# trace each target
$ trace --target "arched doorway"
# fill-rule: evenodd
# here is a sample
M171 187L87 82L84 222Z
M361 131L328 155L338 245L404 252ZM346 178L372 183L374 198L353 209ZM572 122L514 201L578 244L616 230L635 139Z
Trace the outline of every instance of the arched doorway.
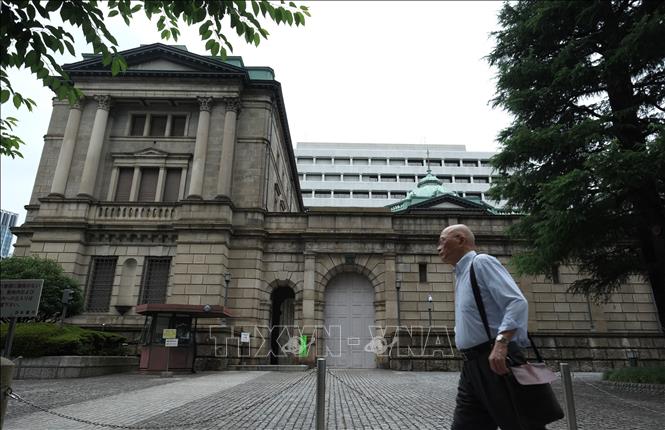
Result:
M270 359L270 364L287 364L291 361L283 353L280 345L285 345L289 339L289 333L293 331L295 295L293 289L287 286L281 286L273 290L271 296L271 319L270 323L272 329L270 333L271 348Z
M374 291L373 286L367 278L355 273L341 273L333 278L326 287L325 294L325 317L326 357L328 366L340 368L376 368L375 354L365 350L365 346L372 340L371 326L375 326Z

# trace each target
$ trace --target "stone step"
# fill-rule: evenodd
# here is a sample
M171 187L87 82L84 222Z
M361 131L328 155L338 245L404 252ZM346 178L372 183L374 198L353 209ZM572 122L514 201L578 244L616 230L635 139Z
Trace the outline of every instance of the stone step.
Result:
M253 371L281 371L285 372L294 371L305 371L310 368L306 365L230 365L227 370Z

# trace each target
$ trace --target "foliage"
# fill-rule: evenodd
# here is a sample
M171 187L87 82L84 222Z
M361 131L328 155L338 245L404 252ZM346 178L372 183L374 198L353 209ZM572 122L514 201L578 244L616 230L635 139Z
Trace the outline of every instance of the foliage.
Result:
M66 355L124 355L125 351L123 345L126 339L118 334L84 329L77 326L66 325L61 328L58 324L42 323L21 323L16 325L12 348L12 356L32 357ZM8 324L3 324L0 328L0 339L3 345L8 328Z
M128 66L117 50L118 42L107 28L104 14L100 7L103 2L108 17L120 16L128 26L136 14L142 10L148 19L155 20L162 39L178 41L180 20L188 26L198 25L199 34L207 49L213 56L224 55L233 48L224 32L233 31L244 38L247 43L257 45L269 36L261 21L300 26L305 24L305 16L309 16L308 8L289 2L274 3L267 0L208 1L196 0L111 0L107 2L71 0L32 1L28 0L2 0L2 23L0 27L0 59L1 103L12 102L17 109L23 106L30 110L35 105L34 101L15 91L8 78L7 69L28 67L33 75L53 91L59 99L68 99L72 104L82 95L53 56L57 52L75 55L74 36L62 26L51 25L52 14L59 16L65 24L80 28L88 44L92 45L93 53L101 55L105 66L110 64L113 75L123 72ZM0 146L0 155L21 156L18 147L23 143L20 138L8 133L17 121L2 117L2 132Z
M616 369L615 370L604 372L602 379L617 382L640 383L661 384L665 384L665 367L630 367L626 368Z
M62 291L67 288L72 289L72 298L67 310L67 316L79 315L83 310L83 296L77 281L66 275L60 265L52 260L35 257L12 257L7 259L0 260L0 274L3 279L44 279L37 321L47 321L56 319L62 313Z
M506 2L499 16L502 29L494 33L497 44L487 59L498 69L497 95L493 102L513 115L513 123L499 134L500 151L492 160L502 177L491 191L494 199L507 199L507 209L526 214L509 232L531 246L514 260L519 272L535 274L549 273L554 264L576 264L586 276L573 284L572 291L600 299L606 298L634 273L650 280L662 324L665 323L665 123L665 2L618 0L599 2L538 1Z

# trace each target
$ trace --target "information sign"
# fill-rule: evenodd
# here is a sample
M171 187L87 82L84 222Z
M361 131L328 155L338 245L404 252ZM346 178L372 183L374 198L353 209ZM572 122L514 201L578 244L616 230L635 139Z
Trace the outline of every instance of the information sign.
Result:
M241 332L241 343L250 343L250 333L248 332Z
M10 318L33 317L37 316L42 290L44 279L22 280L3 280L0 281L0 317L5 318Z
M163 329L163 334L162 338L165 339L175 339L176 337L176 329Z
M177 347L178 345L178 339L176 338L174 339L165 339L165 346L168 347Z

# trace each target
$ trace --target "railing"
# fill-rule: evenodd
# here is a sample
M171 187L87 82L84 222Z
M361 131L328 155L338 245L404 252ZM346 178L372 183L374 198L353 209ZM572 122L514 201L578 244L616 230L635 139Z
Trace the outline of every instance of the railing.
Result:
M177 217L177 208L173 206L153 205L142 205L136 204L103 204L91 207L89 218L95 220L114 221L158 221L162 222L167 221L174 221Z

